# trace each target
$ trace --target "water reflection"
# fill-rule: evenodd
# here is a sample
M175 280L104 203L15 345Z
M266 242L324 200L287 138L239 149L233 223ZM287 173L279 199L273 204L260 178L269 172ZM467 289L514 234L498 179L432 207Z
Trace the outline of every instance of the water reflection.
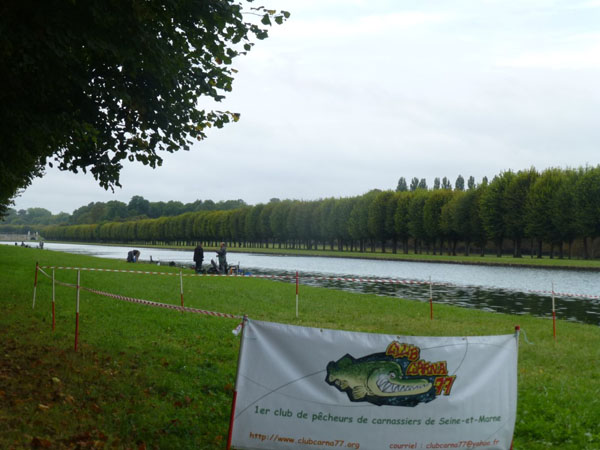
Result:
M478 286L460 286L434 283L432 287L432 295L434 303L441 303L493 312L512 314L529 314L541 317L552 318L552 300L550 295L497 288L489 288ZM365 293L424 301L429 301L430 293L430 288L428 284L402 284L379 282L358 282L324 278L322 273L308 273L302 272L300 280L301 284L337 289L353 292ZM596 325L600 325L600 301L596 299L591 299L564 297L556 296L555 301L556 314L560 319ZM284 273L256 268L248 268L253 274L262 275L287 275L290 283L294 283L295 274L291 272ZM353 279L353 274L335 275L335 278L342 278Z

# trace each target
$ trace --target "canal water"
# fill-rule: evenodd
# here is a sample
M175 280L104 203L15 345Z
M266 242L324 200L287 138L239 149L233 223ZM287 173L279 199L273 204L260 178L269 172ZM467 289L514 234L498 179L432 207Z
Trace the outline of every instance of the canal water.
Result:
M428 301L431 285L434 302L513 314L529 314L551 318L551 293L554 288L557 317L567 320L591 324L600 325L600 272L567 270L466 265L322 257L282 256L228 252L228 264L239 264L243 272L258 275L289 275L293 278L298 270L302 284L389 296ZM52 243L45 243L44 249L82 254L105 258L125 259L127 252L133 247ZM141 248L141 260L167 264L172 261L178 265L193 266L192 251L150 248ZM213 251L205 251L205 266L217 258ZM358 278L370 278L381 282L351 281ZM383 279L393 279L395 283L385 283Z

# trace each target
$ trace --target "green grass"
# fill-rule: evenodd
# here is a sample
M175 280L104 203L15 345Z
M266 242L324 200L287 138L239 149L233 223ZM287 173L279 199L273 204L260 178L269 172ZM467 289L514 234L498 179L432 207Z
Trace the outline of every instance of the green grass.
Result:
M240 321L142 306L83 292L80 299L80 332L79 351L74 353L75 290L67 287L56 287L56 331L51 330L51 282L40 276L35 310L31 308L35 262L45 265L157 270L154 266L54 252L0 245L0 281L3 312L0 317L0 448L50 447L55 448L224 448L236 368L239 339L230 332ZM300 319L295 318L295 285L256 278L185 277L184 284L186 306L240 315L248 314L250 318L301 325L392 334L419 335L474 335L511 333L517 323L524 329L532 345L521 340L519 355L519 392L515 449L600 449L600 327L558 321L556 343L552 337L552 322L546 319L492 313L435 304L435 320L430 321L428 303L300 286ZM81 285L143 299L179 304L179 277L82 271ZM57 279L74 284L76 271L56 271ZM178 273L178 269L159 267L163 271Z

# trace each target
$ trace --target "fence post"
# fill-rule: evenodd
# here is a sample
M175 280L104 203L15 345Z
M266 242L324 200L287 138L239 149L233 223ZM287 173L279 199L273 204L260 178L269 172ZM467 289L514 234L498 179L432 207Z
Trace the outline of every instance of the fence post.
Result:
M75 338L74 349L77 353L78 345L79 322L79 314L80 292L80 271L78 268L77 273L76 298L76 317Z
M55 270L53 267L52 272L52 329L54 332L55 328Z
M180 289L181 305L182 309L184 306L183 287L183 281L182 272L180 269Z
M36 298L36 294L38 275L39 264L40 263L36 262L35 273L34 283L33 298L32 309L36 308L35 307Z
M552 281L552 307L553 327L553 337L556 342L556 318L555 301L555 297L554 284Z
M299 274L297 270L296 273L296 318L298 318L298 302L299 284Z
M431 275L429 278L429 288L430 294L429 298L430 308L430 320L433 320L433 309L432 292L432 288Z

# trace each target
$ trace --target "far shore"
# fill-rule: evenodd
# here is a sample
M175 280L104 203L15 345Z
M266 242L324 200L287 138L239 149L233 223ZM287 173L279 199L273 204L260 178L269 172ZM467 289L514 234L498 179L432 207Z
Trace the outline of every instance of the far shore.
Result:
M291 256L324 257L351 259L360 259L425 263L455 264L464 265L510 267L520 267L559 270L568 270L600 272L600 260L564 259L546 257L542 258L531 258L528 254L518 258L506 255L499 257L488 254L482 256L473 254L469 256L459 255L454 256L448 255L419 254L409 253L355 252L343 251L293 249L249 247L228 247L228 253L249 253L278 256ZM101 243L46 241L51 242L65 244L116 246L147 248L157 248L175 250L186 250L193 251L194 246L160 245L154 245L130 243ZM216 251L217 246L205 246L205 251ZM36 245L34 241L30 241L29 245Z

